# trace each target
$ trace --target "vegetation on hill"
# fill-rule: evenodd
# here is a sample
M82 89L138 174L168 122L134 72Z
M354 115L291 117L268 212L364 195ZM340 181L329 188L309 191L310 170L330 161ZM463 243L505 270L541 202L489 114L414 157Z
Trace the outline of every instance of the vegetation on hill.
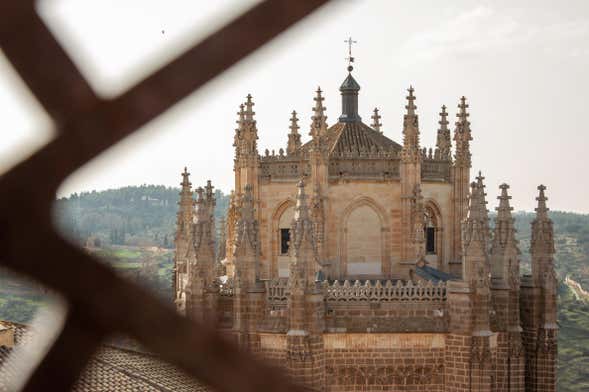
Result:
M86 192L57 200L55 206L55 218L64 235L101 258L126 278L139 282L152 289L165 299L172 301L172 287L173 245L179 189L150 185L143 185L98 192ZM550 216L554 223L556 252L555 263L560 282L559 299L559 392L589 391L589 300L584 292L589 291L589 215L552 211ZM37 307L43 303L43 292L38 285L17 279L12 275L0 270L0 318L25 323L30 321ZM516 212L514 216L522 253L522 273L530 273L530 224L534 217L534 213ZM217 209L216 214L217 219L224 215L228 207L229 197L216 190Z

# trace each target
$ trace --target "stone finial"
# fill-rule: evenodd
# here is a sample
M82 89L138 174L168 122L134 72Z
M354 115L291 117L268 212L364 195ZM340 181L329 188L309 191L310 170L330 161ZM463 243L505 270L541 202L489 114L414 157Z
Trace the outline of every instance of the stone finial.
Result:
M311 130L310 135L314 137L323 136L323 135L327 129L327 117L325 114L326 109L323 105L324 98L322 96L322 91L319 86L316 92L316 97L314 98L315 104L313 109L314 115L313 113L312 119Z
M298 132L299 128L298 124L298 120L296 111L293 111L290 121L290 132L288 136L287 151L287 155L294 155L301 146L301 136Z
M205 187L205 192L206 200L209 201L214 201L214 194L213 190L214 188L212 185L212 184L211 180L207 180L207 183Z
M545 192L546 188L544 185L540 185L536 188L539 190L539 196L535 198L538 202L538 206L535 208L536 214L537 214L536 219L540 219L544 220L548 219L548 212L549 210L546 205L546 201L548 200L545 196L544 190Z
M221 261L225 259L226 257L226 240L227 242L226 233L226 222L225 220L222 216L219 220L219 239L217 251L217 261ZM218 275L222 275L224 274L220 274Z
M451 140L450 131L448 128L449 123L447 119L448 114L446 110L446 106L442 104L442 110L439 114L440 116L440 120L439 122L440 128L438 129L436 146L439 151L439 159L447 160L451 160Z
M371 125L372 128L379 132L383 133L382 128L381 130L382 124L380 121L381 119L378 108L374 108L373 113L375 113L371 117L373 121Z
M182 182L179 184L182 186L182 190L188 189L189 190L191 189L191 185L192 185L189 180L190 173L187 171L187 167L184 167L184 171L181 173L182 177Z
M468 120L469 114L467 110L469 106L466 102L466 98L462 96L458 105L459 111L456 115L458 119L455 124L456 126L454 134L454 140L456 143L456 147L455 156L456 164L461 166L470 167L471 165L470 140L472 140L470 125Z
M408 112L404 115L403 128L403 138L402 161L414 163L420 160L421 156L421 152L419 146L419 141L420 135L418 121L418 117L415 111L416 109L414 102L416 98L414 95L414 90L412 86L408 89L409 95L406 97L409 103L405 106Z
M414 102L416 98L414 95L414 89L411 84L408 90L409 94L406 98L408 100L408 104L405 107L407 111L407 115L412 116L416 115L415 111L417 108Z
M245 121L249 123L253 123L254 121L254 117L255 113L253 110L253 106L255 105L252 98L251 94L246 95L245 112Z

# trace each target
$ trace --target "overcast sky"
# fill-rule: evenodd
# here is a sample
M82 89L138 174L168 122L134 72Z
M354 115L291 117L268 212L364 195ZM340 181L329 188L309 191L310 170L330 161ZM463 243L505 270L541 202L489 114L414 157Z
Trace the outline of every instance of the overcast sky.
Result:
M471 1L369 1L339 2L329 5L236 66L74 174L61 188L60 195L87 190L98 190L145 183L178 186L181 169L187 165L197 186L209 179L225 193L233 187L232 146L237 108L249 92L254 96L260 150L285 148L291 110L299 112L301 131L307 141L315 89L320 85L325 93L329 124L334 124L341 110L338 87L346 76L346 38L350 35L358 42L353 49L356 60L354 75L361 86L359 106L364 122L369 124L372 107L381 109L385 135L401 143L402 120L407 86L415 86L423 146L434 146L440 105L447 104L453 121L459 96L466 95L471 106L473 173L481 169L486 178L489 207L494 209L500 182L510 183L515 210L533 210L538 183L546 184L551 209L589 213L589 183L587 174L589 79L589 2L583 0L562 2L524 1L475 2ZM39 12L95 89L103 96L117 95L255 1L137 0L55 0L40 2ZM53 135L52 124L12 70L6 59L0 54L0 173L47 142Z

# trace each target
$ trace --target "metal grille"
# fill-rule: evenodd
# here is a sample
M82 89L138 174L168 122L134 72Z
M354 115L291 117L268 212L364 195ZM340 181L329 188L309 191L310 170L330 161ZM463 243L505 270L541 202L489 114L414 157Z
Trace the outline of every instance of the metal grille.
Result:
M76 169L128 135L322 5L327 0L268 0L257 5L199 43L115 99L105 100L98 97L36 13L33 0L5 0L0 3L0 46L20 76L56 124L58 135L52 142L0 178L0 264L32 277L66 297L70 309L64 327L39 366L26 381L24 390L69 390L104 337L112 333L123 333L136 339L161 357L219 391L259 391L279 388L285 391L299 391L281 373L256 360L219 336L215 331L181 317L144 288L120 278L109 268L60 237L52 223L51 208L59 184Z

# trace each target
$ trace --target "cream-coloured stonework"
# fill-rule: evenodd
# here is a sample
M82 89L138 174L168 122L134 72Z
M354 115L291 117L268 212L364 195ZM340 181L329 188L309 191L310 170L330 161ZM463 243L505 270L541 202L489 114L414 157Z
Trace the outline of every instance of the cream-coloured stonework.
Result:
M352 334L342 333L335 333L331 334L323 334L325 349L388 349L435 348L445 348L445 334L419 333L406 333L366 334L356 333Z

